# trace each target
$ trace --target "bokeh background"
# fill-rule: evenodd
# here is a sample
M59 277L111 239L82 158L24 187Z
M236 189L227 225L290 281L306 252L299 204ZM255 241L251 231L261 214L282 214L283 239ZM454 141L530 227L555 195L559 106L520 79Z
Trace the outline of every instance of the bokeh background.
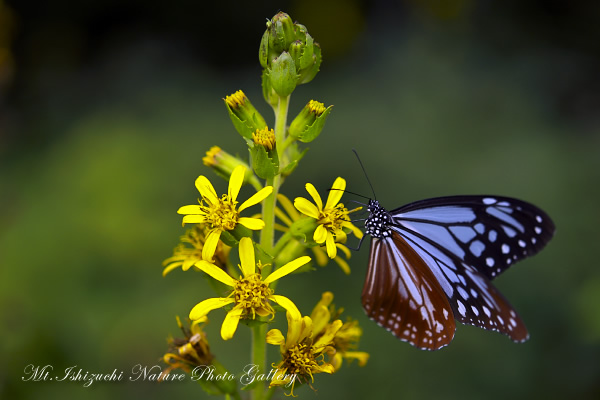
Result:
M100 0L0 1L0 399L209 397L194 383L97 383L86 389L81 383L21 382L25 365L53 365L57 372L74 365L91 372L129 371L134 364L155 365L166 349L166 336L179 334L174 315L185 316L194 304L212 294L199 273L176 271L162 279L161 261L169 256L183 230L175 210L198 197L193 183L198 174L207 174L221 191L227 186L200 162L205 151L216 143L231 153L246 154L243 142L232 128L221 99L241 88L270 122L272 113L262 100L257 52L265 21L281 9L303 24L322 46L324 61L316 80L294 92L290 112L292 116L311 98L335 106L324 131L282 191L290 197L304 194L304 183L311 181L323 192L339 174L348 180L348 189L370 196L370 189L350 149L357 147L381 202L389 208L427 197L467 193L501 194L526 199L548 211L557 225L556 237L542 253L515 266L495 282L524 318L532 337L526 344L515 344L498 334L460 325L452 345L438 352L421 352L394 338L366 318L359 303L369 246L351 257L352 275L346 276L335 266L283 279L278 287L308 314L324 290L333 290L338 305L365 327L361 348L372 355L367 367L352 365L331 376L316 376L315 392L305 386L297 392L302 398L498 399L553 398L599 399L600 395L600 273L598 255L600 216L600 7L597 2L428 0L382 1L333 1L197 2L178 0L163 2ZM234 372L245 366L249 335L243 329L227 344L217 336L222 315L217 313L208 330L215 354Z

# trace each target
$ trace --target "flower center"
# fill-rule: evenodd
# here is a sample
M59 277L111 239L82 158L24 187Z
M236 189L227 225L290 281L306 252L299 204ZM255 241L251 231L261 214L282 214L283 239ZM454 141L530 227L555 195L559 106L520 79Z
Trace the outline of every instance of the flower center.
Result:
M201 206L206 215L206 219L211 228L216 228L228 231L234 229L237 223L239 214L235 208L237 204L237 201L232 201L227 194L223 194L221 200L220 198L216 204L205 206Z
M302 343L300 343L288 350L285 356L285 363L288 367L289 373L304 376L312 376L312 372L319 366L312 351L312 346Z
M237 281L234 287L234 296L236 304L242 306L245 311L245 315L255 317L257 313L262 316L267 315L274 315L274 310L268 301L268 297L273 294L273 290L268 287L268 285L263 282L260 274L256 273L247 277L245 277Z
M320 217L318 223L323 225L327 230L332 231L336 231L341 229L343 222L351 220L348 217L349 212L347 208L341 203L332 208L324 210L320 213Z

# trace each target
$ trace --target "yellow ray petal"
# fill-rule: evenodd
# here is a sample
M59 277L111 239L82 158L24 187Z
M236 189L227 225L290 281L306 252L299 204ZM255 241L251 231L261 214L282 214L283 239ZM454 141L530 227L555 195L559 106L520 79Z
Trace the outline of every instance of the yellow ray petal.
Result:
M342 327L343 323L340 319L336 320L328 326L324 334L313 344L313 348L323 347L328 345L332 342L334 337L338 330Z
M169 264L163 271L162 275L165 276L170 272L183 264L183 262L174 262L176 263Z
M320 244L324 243L326 239L328 234L327 229L323 226L325 225L318 225L313 235L313 239L315 242Z
M351 258L351 253L347 246L344 245L339 243L336 243L336 247L342 251L348 259Z
M254 248L252 243L252 239L245 237L240 240L239 245L239 253L241 265L241 269L244 277L247 277L254 274L256 265Z
M264 228L265 224L261 219L245 217L242 217L238 219L238 223L252 230L260 230Z
M344 221L343 223L342 221L342 226L347 228L351 229L352 233L359 239L363 237L363 232L357 227L352 223L349 221Z
M332 259L336 257L337 253L337 248L332 234L328 232L326 240L327 255Z
M243 309L242 307L237 307L237 306L230 310L227 314L222 325L221 330L221 335L224 340L228 340L232 338L237 328Z
M311 183L306 183L305 187L307 191L311 196L315 202L316 205L319 211L323 210L323 205L322 200L318 192L315 188Z
M236 200L243 183L246 170L245 166L239 165L233 171L230 177L228 189L228 194L229 198L232 202Z
M300 218L300 216L289 199L284 195L280 193L277 195L277 199L287 213L292 219L292 220L296 220Z
M211 262L213 261L213 257L216 250L217 245L220 238L221 230L217 229L214 229L209 232L202 249L202 259Z
M182 220L182 226L186 224L187 223L203 223L207 220L206 219L204 215L185 215Z
M285 339L282 333L279 329L271 329L271 330L267 332L266 338L266 342L270 344L276 345L280 345L285 343Z
M202 260L195 263L195 266L215 279L231 287L234 287L236 280L233 278L220 268L213 264L204 260Z
M268 285L278 279L294 271L312 260L309 256L302 256L288 263L271 273L268 277L264 279L264 283Z
M212 184L206 177L201 175L197 179L195 182L196 187L204 199L211 204L217 203L219 199L214 188Z
M234 302L234 298L210 298L203 301L194 306L190 312L189 317L192 320L197 320L202 318L208 314L212 310L220 308L226 305Z
M269 295L268 299L273 301L280 305L288 312L291 319L295 321L300 320L302 316L300 312L296 306L291 300L286 297L279 295Z
M198 261L198 259L196 258L189 258L183 262L182 269L183 271L187 271L190 267L194 265L194 263Z
M336 242L345 243L347 240L347 236L345 232L341 229L339 229L334 232L335 234L335 240Z
M317 207L312 203L306 199L302 197L297 197L294 201L294 205L298 211L315 219L319 220L320 213Z
M241 204L238 210L240 212L247 208L257 204L261 202L270 195L273 191L273 186L266 186Z
M346 186L346 182L343 178L339 177L333 182L332 188L329 192L328 198L324 209L329 209L334 207L340 200L344 192Z
M200 205L187 205L179 208L177 212L179 214L185 214L183 215L192 214L196 214L194 215L200 214L202 215L206 213L201 209Z

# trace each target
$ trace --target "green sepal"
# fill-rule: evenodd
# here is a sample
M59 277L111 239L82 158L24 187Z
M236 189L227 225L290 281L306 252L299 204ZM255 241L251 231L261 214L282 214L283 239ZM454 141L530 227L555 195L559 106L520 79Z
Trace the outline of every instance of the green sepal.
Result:
M308 152L308 148L303 149L305 150L299 151L296 141L288 147L288 154L290 161L281 171L282 176L286 177L292 173L298 165L299 162L304 156Z
M262 82L262 90L265 101L272 106L273 110L277 108L279 100L279 97L273 89L271 83L269 75L269 69L264 69L261 76Z
M265 121L263 117L257 112L252 111L247 119L243 120L238 117L224 99L224 102L231 120L235 128L241 136L249 140L252 140L252 134L258 129L263 129L267 126Z
M261 145L254 144L254 145L250 150L252 161L252 165L256 175L263 179L268 179L272 178L279 173L279 159L276 147L272 150L268 151Z
M309 143L318 137L322 130L325 124L327 118L330 113L333 106L329 106L319 117L317 117L313 123L305 128L301 133L297 135L297 139L305 143Z
M300 71L301 72L300 76L298 80L298 84L304 84L310 82L316 75L319 71L322 59L321 56L321 49L319 43L314 43L313 48L313 53L312 58L313 62L312 66L305 68Z

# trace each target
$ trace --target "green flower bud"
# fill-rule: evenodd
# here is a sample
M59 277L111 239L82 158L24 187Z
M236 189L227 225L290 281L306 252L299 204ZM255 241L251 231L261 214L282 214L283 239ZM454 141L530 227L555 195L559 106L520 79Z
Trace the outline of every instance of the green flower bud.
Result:
M291 43L296 40L296 36L294 24L289 15L283 12L279 12L270 22L270 27L268 24L269 36L269 44L270 50L278 54L282 53L283 51L287 51Z
M270 80L269 76L268 69L263 69L262 75L261 77L262 81L262 85L263 95L266 102L271 105L274 109L277 107L279 100L277 93L273 89Z
M299 77L298 84L304 84L310 82L316 75L319 71L322 59L321 58L321 51L320 47L318 43L314 43L313 48L313 53L311 57L312 62L305 68L299 71L300 72Z
M248 170L251 170L248 164L242 160L230 154L223 150L218 146L212 146L206 153L202 160L205 165L213 169L220 176L229 181L232 172L237 166L242 165ZM256 175L247 172L244 177L244 184L249 183L256 187L262 186Z
M295 88L298 77L294 61L288 52L284 52L273 61L269 74L270 82L273 89L279 96L286 97L290 95Z
M279 173L279 159L276 148L276 144L274 130L266 127L264 129L255 131L252 136L254 144L251 148L250 151L252 159L253 169L260 178L268 179L273 177Z
M322 103L312 100L311 100L301 111L298 115L292 122L289 128L289 134L293 137L303 142L307 143L312 141L318 137L324 126L326 120L331 110L332 106L326 108Z
M224 100L230 117L237 131L244 137L249 140L252 140L252 133L259 129L265 128L267 124L262 116L254 107L244 93L240 90L231 95L227 96Z

